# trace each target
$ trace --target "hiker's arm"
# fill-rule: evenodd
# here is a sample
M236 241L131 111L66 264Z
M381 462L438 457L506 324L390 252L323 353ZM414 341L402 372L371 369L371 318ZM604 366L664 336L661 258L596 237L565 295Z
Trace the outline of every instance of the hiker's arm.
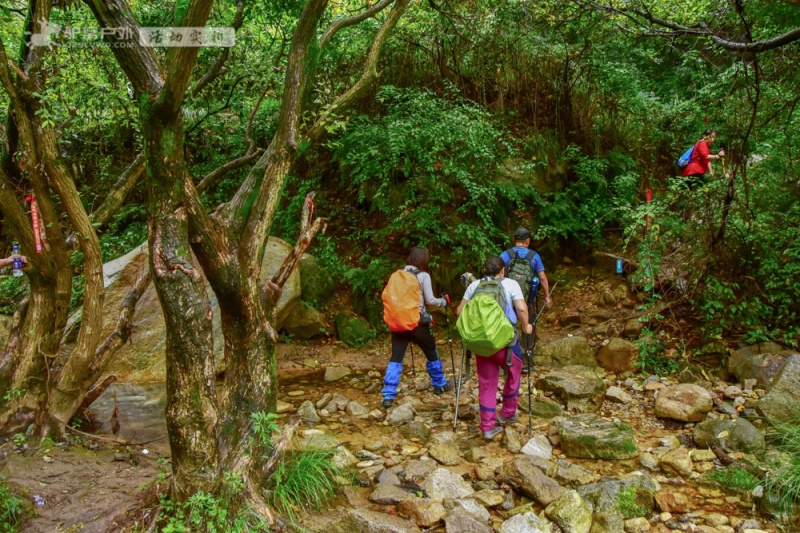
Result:
M532 326L529 322L528 310L527 305L524 299L513 300L513 304L517 314L518 319L518 323L522 323L524 333L528 334L532 334Z
M462 300L456 310L456 314L458 317L462 311L464 307L467 303L470 300L466 299L462 299Z
M427 305L431 306L446 307L447 301L443 298L436 298L433 292L432 288L432 284L430 275L421 275L421 287L423 292L424 300Z
M544 291L545 299L545 304L549 304L551 303L549 282L546 274L544 270L537 273L540 280L542 287Z

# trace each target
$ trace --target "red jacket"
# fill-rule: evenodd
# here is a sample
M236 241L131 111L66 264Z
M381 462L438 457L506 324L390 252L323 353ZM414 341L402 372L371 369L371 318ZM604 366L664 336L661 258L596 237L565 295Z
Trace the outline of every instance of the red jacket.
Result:
M689 163L682 172L682 176L687 176L695 174L706 174L709 170L709 164L708 157L710 153L709 146L705 140L701 140L697 142L691 155Z

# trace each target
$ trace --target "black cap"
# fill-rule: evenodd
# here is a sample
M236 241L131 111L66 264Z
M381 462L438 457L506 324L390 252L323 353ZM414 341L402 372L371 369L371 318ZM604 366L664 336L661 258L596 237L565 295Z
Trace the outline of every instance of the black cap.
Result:
M519 241L523 241L527 239L531 238L531 234L529 230L523 227L519 227L515 232L514 236L515 240Z

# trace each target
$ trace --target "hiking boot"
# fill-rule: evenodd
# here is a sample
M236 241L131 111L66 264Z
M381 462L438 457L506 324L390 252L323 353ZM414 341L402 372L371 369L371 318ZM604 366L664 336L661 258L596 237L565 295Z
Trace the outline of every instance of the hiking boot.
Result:
M437 395L441 395L445 392L448 392L454 389L454 384L452 380L447 380L445 385L439 387L435 386L433 388L433 392Z
M500 426L495 426L492 430L484 432L483 431L483 436L485 440L491 440L498 435L503 432L503 428L499 427Z
M497 419L498 423L505 425L505 424L509 424L513 423L517 421L519 417L519 413L514 412L516 413L511 417L507 418L500 416L502 415L497 415Z
M382 402L382 406L384 409L388 409L392 407L393 403L393 400L389 399L384 399Z

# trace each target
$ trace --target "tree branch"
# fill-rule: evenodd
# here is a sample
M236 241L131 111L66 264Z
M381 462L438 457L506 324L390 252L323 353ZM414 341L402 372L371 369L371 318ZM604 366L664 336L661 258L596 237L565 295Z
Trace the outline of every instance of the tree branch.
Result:
M299 260L314 238L318 233L323 232L327 229L327 219L322 218L318 218L302 233L289 255L285 259L283 263L279 269L271 279L270 282L282 289L289 277L296 267Z
M143 154L139 154L129 166L122 173L112 188L99 208L91 215L92 223L95 228L105 226L112 216L117 213L120 208L124 203L128 195L138 181L145 174L145 160Z
M342 18L334 22L323 34L319 42L320 50L323 50L334 36L341 30L347 27L354 25L375 15L390 5L395 0L383 0L375 5L367 8L353 16Z
M226 47L222 51L217 57L207 72L189 92L190 97L193 97L200 93L204 88L219 77L223 72L223 67L230 55L230 49ZM237 31L241 28L243 22L244 0L237 0L237 9L232 23L230 27Z
M308 131L306 135L306 141L313 142L317 140L322 136L327 122L350 106L361 97L366 90L378 79L377 65L382 47L408 6L410 0L397 0L387 18L375 36L368 52L361 78L346 92L335 100L318 118L314 124Z

